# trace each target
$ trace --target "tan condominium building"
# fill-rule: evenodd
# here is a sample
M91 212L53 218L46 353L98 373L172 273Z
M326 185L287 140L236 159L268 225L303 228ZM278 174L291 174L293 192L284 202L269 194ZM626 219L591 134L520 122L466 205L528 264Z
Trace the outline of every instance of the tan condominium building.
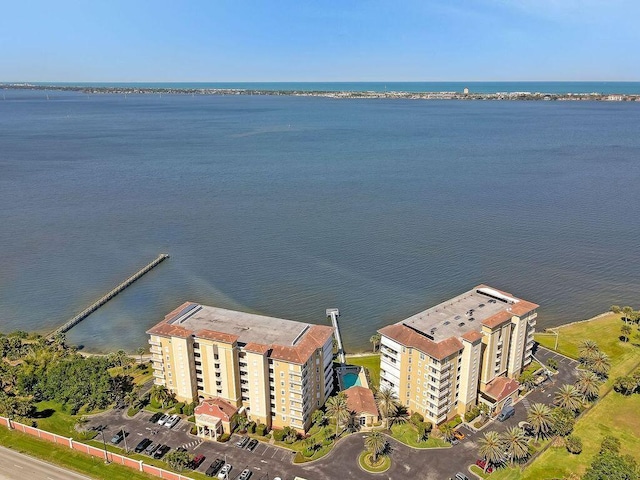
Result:
M513 401L518 393L518 383L515 379L532 360L533 336L535 329L538 305L515 297L507 293L482 284L467 292L399 322L381 329L381 386L393 389L401 403L411 411L423 414L425 419L438 424L458 414L463 414L480 402L487 404L494 412Z
M311 423L311 413L323 404L333 390L333 370L332 365L333 329L329 327L246 313L190 303L185 303L170 313L149 331L155 383L166 386L181 402L216 398L224 400L256 422L279 428L290 426L300 431L307 430Z

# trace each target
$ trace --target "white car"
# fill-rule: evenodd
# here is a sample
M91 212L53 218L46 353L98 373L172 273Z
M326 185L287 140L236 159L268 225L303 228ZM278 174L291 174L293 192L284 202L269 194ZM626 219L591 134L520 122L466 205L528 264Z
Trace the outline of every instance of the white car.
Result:
M232 470L232 466L231 465L227 463L222 468L217 475L219 479L221 479L228 480L230 471Z
M180 419L179 415L175 414L170 417L164 422L164 426L169 427L167 428L172 428L178 423Z
M165 414L163 414L157 422L158 425L164 425L169 418L170 418L169 415Z

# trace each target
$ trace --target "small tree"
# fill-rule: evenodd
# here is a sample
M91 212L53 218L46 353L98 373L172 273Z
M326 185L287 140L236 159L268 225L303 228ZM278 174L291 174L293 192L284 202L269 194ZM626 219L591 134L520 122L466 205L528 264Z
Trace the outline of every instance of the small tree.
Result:
M634 313L634 311L632 307L628 306L624 306L622 309L623 319L626 322L624 323L632 321L632 317Z
M139 362L141 366L143 363L143 356L146 351L147 350L143 347L139 347L136 351L136 352L139 356Z
M175 471L181 472L190 465L194 457L187 452L173 450L165 455L164 459Z
M372 335L369 340L373 345L373 351L376 352L379 347L381 339L381 334L379 333L375 333L377 334Z
M485 460L484 472L486 472L490 464L498 464L503 454L503 444L499 434L494 431L483 433L483 437L479 441L480 446L479 451L480 456Z
M547 361L547 366L554 371L557 370L558 364L556 360L552 358L549 358Z
M315 425L319 426L323 426L326 420L324 412L318 409L313 412L312 417L312 423Z
M580 454L582 450L582 441L579 436L573 435L569 435L565 440L565 445L568 452L574 454Z
M615 314L620 314L621 312L621 307L617 305L613 305L610 307L610 311Z

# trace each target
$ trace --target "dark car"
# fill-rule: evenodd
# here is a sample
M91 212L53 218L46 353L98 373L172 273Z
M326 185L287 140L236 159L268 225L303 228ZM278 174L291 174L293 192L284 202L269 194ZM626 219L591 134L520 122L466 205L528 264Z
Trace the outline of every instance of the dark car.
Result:
M185 447L181 446L175 449L177 450L175 451L180 452L185 452L188 450Z
M162 417L163 413L162 412L159 412L155 413L150 417L149 422L153 423L157 423L158 420Z
M89 428L90 431L95 431L99 432L106 428L106 426L104 425L98 424L100 425L96 425Z
M255 439L251 439L248 443L246 448L250 451L253 451L257 446L259 442Z
M119 444L124 438L124 436L128 433L121 430L120 430L110 439L111 443L115 444Z
M481 459L477 459L475 463L477 466L484 470L486 466L486 461ZM486 470L486 473L492 473L493 471L493 467L489 466Z
M192 469L196 469L203 463L206 458L204 455L198 454L200 455L195 456L192 461Z
M240 438L236 444L236 446L240 448L244 448L247 444L249 442L250 438L246 436L244 436Z
M140 453L146 449L152 442L149 438L144 438L143 440L138 443L134 450L136 453Z
M219 458L217 458L207 469L205 473L205 475L212 477L213 476L217 474L224 464L223 460Z
M154 454L157 449L159 448L160 444L158 443L154 444L150 444L145 450L144 453L150 456Z
M154 451L153 458L158 459L162 458L170 449L170 447L166 445L162 444L155 452Z

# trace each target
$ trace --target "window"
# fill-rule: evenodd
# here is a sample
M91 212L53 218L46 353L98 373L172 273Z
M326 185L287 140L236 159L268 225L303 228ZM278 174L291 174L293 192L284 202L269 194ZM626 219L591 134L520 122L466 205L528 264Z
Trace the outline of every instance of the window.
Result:
M366 424L366 418L363 416L362 415L359 419L359 423L361 426L365 426Z
M419 356L420 360L425 360L425 356L424 353L421 352Z

